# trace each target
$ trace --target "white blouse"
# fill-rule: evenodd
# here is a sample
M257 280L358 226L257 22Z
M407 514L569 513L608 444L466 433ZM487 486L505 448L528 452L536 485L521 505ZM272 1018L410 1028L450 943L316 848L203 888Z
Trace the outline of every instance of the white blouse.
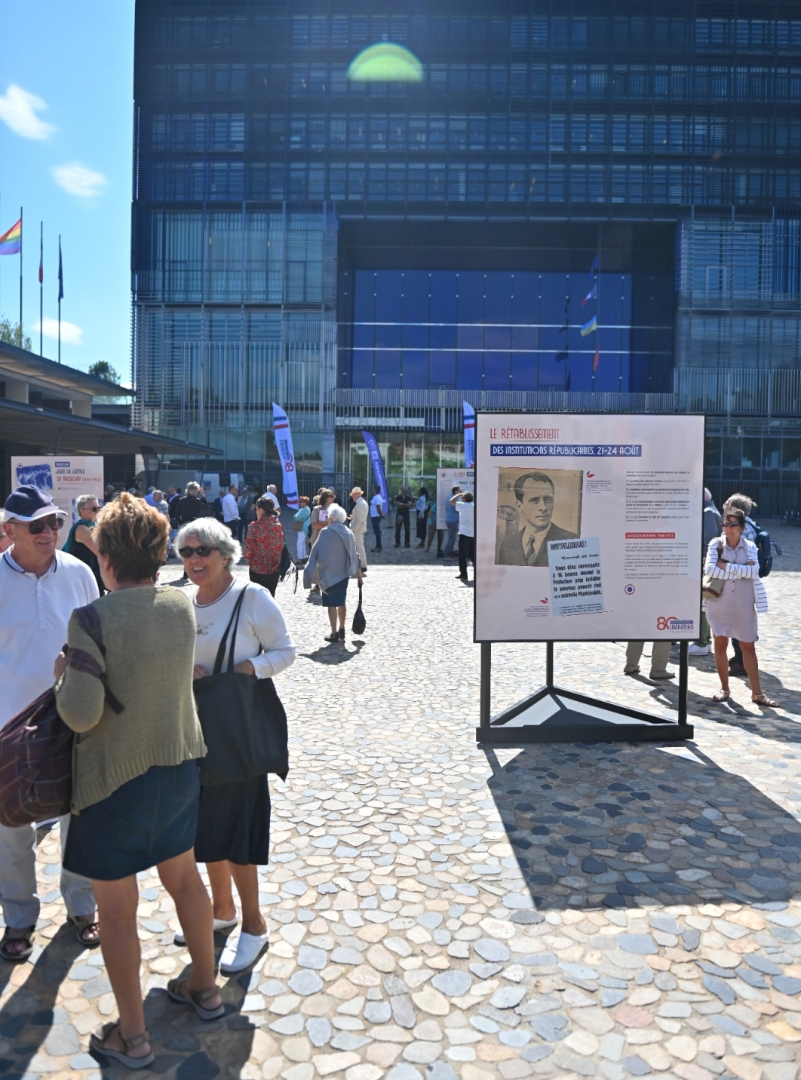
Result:
M236 577L228 590L217 600L207 605L199 605L195 594L193 601L197 627L195 662L212 673L219 646L240 593L246 588L247 592L243 600L237 629L234 664L251 659L257 679L273 677L294 663L296 649L292 642L280 608L265 587ZM226 671L231 637L229 633L223 665Z

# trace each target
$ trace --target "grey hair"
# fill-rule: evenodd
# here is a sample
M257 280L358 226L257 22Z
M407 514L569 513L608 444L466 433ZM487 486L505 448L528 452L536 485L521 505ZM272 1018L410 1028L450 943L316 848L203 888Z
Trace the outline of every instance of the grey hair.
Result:
M93 501L98 501L96 496L89 494L85 494L77 497L75 501L76 508L79 514L86 504Z
M228 570L236 564L241 556L241 545L233 538L229 529L222 523L211 517L203 517L186 524L181 528L175 541L175 546L178 550L185 545L189 537L195 537L202 544L219 550L225 559L225 565Z
M194 496L197 495L200 490L200 484L191 480L186 486L186 494Z
M344 508L338 505L332 505L328 511L328 521L334 523L344 523L347 519L347 514Z

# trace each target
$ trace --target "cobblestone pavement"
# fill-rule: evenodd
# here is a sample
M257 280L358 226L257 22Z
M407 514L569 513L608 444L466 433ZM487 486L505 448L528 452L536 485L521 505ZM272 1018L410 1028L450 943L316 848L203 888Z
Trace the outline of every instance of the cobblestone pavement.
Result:
M141 1076L371 1080L477 1080L558 1077L796 1080L801 1052L801 674L796 641L801 593L801 534L788 529L787 554L767 583L773 613L763 620L759 653L767 691L781 702L779 710L758 710L741 679L728 706L710 703L717 684L710 659L694 660L689 687L696 739L685 746L572 744L489 750L477 748L478 647L472 643L472 590L456 582L454 563L391 549L372 563L365 587L366 633L344 645L326 646L327 618L316 602L282 584L278 594L299 650L298 662L277 682L290 718L292 768L286 785L274 780L273 862L262 874L262 902L269 915L271 946L252 974L219 979L228 1013L207 1025L168 1001L163 988L188 962L186 951L171 942L178 924L172 904L153 875L142 874L140 918L146 1009L157 1059ZM66 927L58 886L58 837L42 832L39 849L42 913L34 962L0 969L0 1076L99 1079L101 1067L85 1053L90 1029L117 1014L99 951L83 951ZM556 647L556 673L562 685L663 713L675 704L675 689L623 676L622 644ZM506 645L494 648L494 709L511 704L541 681L543 647ZM127 1076L122 1066L109 1066L102 1076Z

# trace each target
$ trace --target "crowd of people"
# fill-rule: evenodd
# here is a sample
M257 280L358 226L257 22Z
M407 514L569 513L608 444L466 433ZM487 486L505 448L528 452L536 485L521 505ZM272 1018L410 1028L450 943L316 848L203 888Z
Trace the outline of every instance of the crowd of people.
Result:
M192 957L191 975L169 982L168 995L206 1021L224 1014L215 977L214 932L231 932L219 962L223 973L243 972L255 963L267 945L267 926L258 902L258 867L269 862L270 796L266 772L213 783L201 782L209 728L200 726L196 692L225 672L259 682L281 676L297 654L275 594L287 548L276 490L228 489L210 506L195 482L184 491L106 492L106 501L81 495L63 550L57 544L67 516L44 490L22 485L5 502L0 563L0 728L54 684L58 714L74 735L71 807L59 821L62 850L61 888L69 921L84 948L101 947L120 1016L91 1037L92 1048L132 1069L143 1068L154 1060L143 1012L137 927L138 874L154 866L174 903L181 928L174 938ZM734 494L719 512L705 490L705 626L692 654L707 655L710 636L721 685L713 700L724 703L731 696L729 679L740 663L749 680L753 703L776 706L762 690L756 653L757 615L768 609L760 568L765 566L751 500ZM324 487L285 516L296 534L295 557L308 590L319 593L329 621L328 644L345 641L349 581L362 585L368 571L365 541L370 518L380 552L385 507L379 488L367 499L359 486L350 490L347 508L337 502L334 490ZM0 957L13 964L31 956L40 905L35 874L36 827L0 827L0 904L5 922ZM474 495L454 487L444 509L445 529L437 529L437 506L422 487L415 502L403 486L396 497L395 543L410 546L411 511L415 509L417 546L445 558L458 546L459 579L467 581L467 563L475 560ZM188 589L157 585L171 543L181 561ZM668 678L670 642L654 642L651 678ZM644 642L628 643L626 673L638 671ZM98 627L89 633L83 613L92 606ZM207 868L211 897L199 875L198 862ZM241 558L248 564L248 578L234 573ZM730 639L738 652L730 662L726 656Z

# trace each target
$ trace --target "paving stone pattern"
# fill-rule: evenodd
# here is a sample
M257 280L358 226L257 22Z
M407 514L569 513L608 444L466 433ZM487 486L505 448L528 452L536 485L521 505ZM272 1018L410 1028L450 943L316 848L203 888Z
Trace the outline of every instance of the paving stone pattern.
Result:
M260 877L272 944L253 972L220 980L227 1016L208 1025L166 999L165 982L185 970L188 954L171 940L178 926L173 906L154 874L141 874L140 932L147 1015L157 1058L142 1077L380 1080L515 1080L526 1077L679 1077L683 1080L796 1080L801 1052L801 671L796 644L801 575L779 570L767 582L772 606L758 647L767 691L782 702L775 712L754 708L743 680L735 680L735 702L717 707L708 700L717 685L710 660L693 661L689 699L697 736L688 746L566 744L493 750L477 748L478 647L472 644L472 590L454 580L454 563L390 551L372 562L365 589L367 628L363 638L328 647L326 614L303 592L281 585L278 594L299 650L298 662L277 683L290 718L291 771L287 782L273 781L273 860ZM83 951L66 927L58 888L58 836L41 831L38 874L43 903L34 962L0 969L0 1077L30 1080L129 1075L122 1066L102 1065L86 1054L89 1031L117 1014L99 951ZM675 703L675 688L624 677L622 644L556 646L556 672L561 684L663 713ZM506 707L540 682L544 648L506 645L494 648L494 708Z

